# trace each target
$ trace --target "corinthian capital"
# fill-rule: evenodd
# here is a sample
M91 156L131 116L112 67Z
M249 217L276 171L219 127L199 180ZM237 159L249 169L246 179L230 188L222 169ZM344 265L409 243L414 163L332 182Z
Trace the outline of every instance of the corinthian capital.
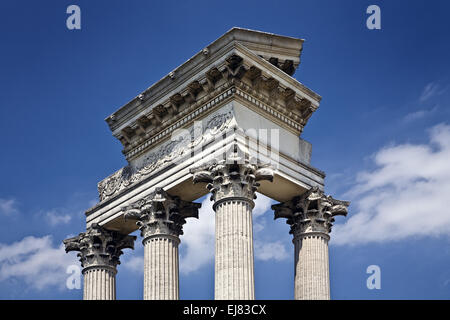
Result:
M86 268L94 266L103 266L115 268L120 262L119 258L123 253L122 249L129 248L134 249L135 236L124 235L117 232L108 230L102 227L97 224L93 224L86 232L82 233L75 237L63 240L66 252L75 251L79 251L78 256L80 260L82 267Z
M243 198L251 201L256 198L255 193L260 185L258 181L266 180L273 181L273 171L268 167L250 163L250 161L235 158L230 161L230 159L211 163L196 168L192 168L190 171L193 175L193 183L207 183L206 188L212 193L211 200L216 202L228 198Z
M185 223L187 218L198 218L198 210L202 205L199 203L189 202L181 200L179 197L170 195L161 188L157 188L153 193L141 199L129 206L122 208L125 219L130 219L135 220L141 232L141 235L144 239L150 236L158 234L164 234L178 237L179 235L183 234L182 227Z
M351 202L338 200L326 195L315 186L300 196L294 197L292 200L271 206L274 211L275 219L281 218L285 218L291 227L290 233L295 237L313 233L318 233L327 234L331 232L332 226L335 220L334 217L339 215L346 216L348 207Z

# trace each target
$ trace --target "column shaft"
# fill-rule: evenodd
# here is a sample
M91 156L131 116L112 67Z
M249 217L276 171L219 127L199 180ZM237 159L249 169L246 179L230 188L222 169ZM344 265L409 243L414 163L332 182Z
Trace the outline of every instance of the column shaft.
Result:
M115 276L116 272L111 270L107 268L89 268L83 271L84 279L84 283L83 300L116 300L116 287Z
M296 300L330 300L330 294L329 269L328 246L328 235L306 235L302 237L295 237L293 241L295 253L295 287L294 296Z
M215 271L215 300L250 300L254 299L254 269L253 246L252 215L252 207L248 201L238 200L224 200L215 207L216 215Z
M127 207L123 208L125 219L135 219L143 238L144 252L144 300L179 300L179 253L178 248L180 241L179 236L183 234L182 228L185 223L187 218L198 218L198 210L201 206L201 204L184 201L176 196L172 196L161 188L156 188L154 192Z
M207 163L190 170L193 175L193 183L207 183L206 187L211 193L211 198L214 202L213 206L216 216L215 268L215 300L231 299L236 300L255 300L254 283L254 265L253 242L252 210L254 206L255 193L263 180L273 181L273 170L265 166L252 163L240 150L236 143L230 147L231 154L227 154L227 158L217 162Z
M294 295L296 300L330 300L330 295L329 264L328 243L334 220L336 216L347 216L347 207L351 204L347 201L338 200L324 194L318 187L313 187L301 195L295 197L291 200L286 202L277 204L272 206L275 212L275 219L282 218L287 219L287 223L291 226L290 233L293 234L293 239L295 254L295 274Z
M177 237L166 235L155 235L144 240L144 300L179 300L179 261L178 250L179 240Z

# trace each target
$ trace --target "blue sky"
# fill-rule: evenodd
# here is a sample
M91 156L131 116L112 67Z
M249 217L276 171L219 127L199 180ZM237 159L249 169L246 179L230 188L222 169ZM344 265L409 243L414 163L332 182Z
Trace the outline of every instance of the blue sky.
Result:
M84 211L97 201L96 183L126 164L119 142L112 137L103 119L234 26L242 27L305 39L302 61L294 77L323 97L319 110L312 116L302 136L313 144L312 164L327 173L326 191L339 199L351 200L350 215L345 219L338 219L330 244L331 292L333 299L450 299L450 214L446 200L450 191L450 83L448 1L243 1L60 1L15 1L0 2L0 128L2 135L0 199L0 299L80 299L82 290L68 290L65 286L65 267L74 261L74 255L64 255L59 243L69 235L78 233L84 229ZM269 200L261 196L255 218L255 278L257 299L291 299L293 295L293 249L287 225L282 221L273 221ZM199 221L185 226L196 236L182 239L181 299L213 299L213 257L210 228L212 215L205 210ZM119 267L117 295L119 299L142 299L141 247L139 243L134 252L126 252ZM81 30L71 31L66 28L66 8L71 4L80 5L82 15ZM381 7L381 30L367 30L365 9L373 3ZM378 265L381 269L381 290L368 290L366 284L368 265ZM195 243L205 245L203 258L196 257Z

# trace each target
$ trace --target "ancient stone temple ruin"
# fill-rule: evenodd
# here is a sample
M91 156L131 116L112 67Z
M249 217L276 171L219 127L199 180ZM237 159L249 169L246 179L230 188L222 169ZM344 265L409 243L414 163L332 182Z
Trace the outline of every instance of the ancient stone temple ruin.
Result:
M348 202L336 200L324 194L324 173L310 165L311 144L300 138L309 118L318 107L321 97L291 77L299 66L303 40L263 32L233 28L108 117L106 121L115 137L122 143L127 165L98 183L99 203L86 211L86 230L77 237L64 240L66 251L78 251L84 274L84 299L115 299L117 267L124 248L132 248L137 237L128 235L139 228L144 249L144 299L179 299L179 243L186 220L198 218L199 203L192 202L208 194L214 202L210 213L215 215L215 299L255 299L252 213L256 191L280 202L272 207L275 218L284 218L290 226L295 258L294 299L330 299L328 244L334 216L347 214Z

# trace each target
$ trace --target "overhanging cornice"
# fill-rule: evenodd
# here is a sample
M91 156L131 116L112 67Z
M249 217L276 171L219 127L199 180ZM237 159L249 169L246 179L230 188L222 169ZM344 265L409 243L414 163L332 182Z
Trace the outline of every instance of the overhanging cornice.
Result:
M167 135L175 123L212 99L222 91L237 84L244 88L250 87L256 97L270 104L279 111L285 111L286 115L290 113L298 125L298 134L300 134L309 117L318 107L321 97L300 83L273 63L270 59L266 60L261 54L262 50L271 54L275 51L283 51L286 58L300 56L302 40L268 34L255 31L234 28L185 63L169 75L161 80L106 119L115 137L119 139L124 146L124 153L129 161L132 154L136 154L135 148L142 149L143 144L149 145L149 141L156 143L160 140L154 138ZM280 93L285 99L284 104L276 101ZM304 106L309 111L302 115ZM292 112L296 107L298 112Z

